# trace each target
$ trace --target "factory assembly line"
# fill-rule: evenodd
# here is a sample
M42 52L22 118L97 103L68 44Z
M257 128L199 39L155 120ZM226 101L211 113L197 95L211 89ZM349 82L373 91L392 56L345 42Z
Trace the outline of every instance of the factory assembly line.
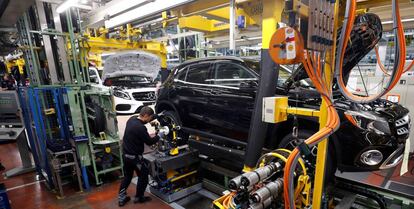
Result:
M414 183L411 126L414 104L410 96L413 83L414 49L413 38L414 2L406 0L373 1L369 0L173 0L129 1L125 0L33 0L19 11L12 1L0 1L1 86L0 97L0 168L6 167L5 181L0 183L0 208L124 208L227 209L299 209L414 208ZM8 150L19 152L22 166L15 165L16 160L9 160ZM22 193L33 196L33 206L19 199ZM6 15L15 10L15 16Z

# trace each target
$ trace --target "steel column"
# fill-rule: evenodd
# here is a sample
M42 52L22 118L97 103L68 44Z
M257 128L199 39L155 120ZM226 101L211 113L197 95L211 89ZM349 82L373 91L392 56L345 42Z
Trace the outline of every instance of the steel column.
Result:
M46 56L48 63L48 67L50 75L51 80L51 84L55 84L59 83L58 76L58 71L56 63L54 57L52 45L52 41L49 35L44 35L42 36L43 40L44 48ZM48 25L47 23L45 11L44 2L37 0L36 3L37 13L38 13L41 30L44 31L48 29Z
M65 83L71 83L71 79L69 67L67 58L66 56L65 37L61 36L56 36L57 38L57 43L58 53L59 59L63 73L63 79ZM52 4L52 11L55 28L58 31L63 31L60 16L56 11L57 6L56 4Z
M230 20L229 35L229 48L232 55L235 55L236 43L235 38L236 34L235 25L235 21L236 9L235 0L230 0L230 4L229 11L230 15L229 22Z
M267 5L263 8L262 31L262 41L261 62L261 66L259 87L256 95L255 104L249 131L248 143L246 148L245 171L249 170L254 167L261 154L264 144L268 125L262 121L262 116L263 98L274 95L276 89L279 72L279 66L275 64L268 53L270 40L272 35L277 30L277 24L281 19L282 10L284 2L285 1L263 0L263 5Z

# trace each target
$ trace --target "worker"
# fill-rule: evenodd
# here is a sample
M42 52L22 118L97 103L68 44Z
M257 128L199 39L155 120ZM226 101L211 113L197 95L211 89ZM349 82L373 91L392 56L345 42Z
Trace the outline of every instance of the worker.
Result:
M132 179L134 170L138 177L138 180L136 190L136 194L134 199L134 203L143 203L151 200L151 198L144 195L148 182L149 168L148 162L143 158L144 148L144 144L151 145L157 143L161 136L163 137L161 132L152 137L150 137L145 126L148 123L154 120L155 116L154 111L151 107L145 106L140 111L139 116L132 116L127 122L123 138L123 160L124 164L123 168L124 172L124 178L121 183L118 198L118 202L120 207L124 206L131 198L127 195L127 189Z

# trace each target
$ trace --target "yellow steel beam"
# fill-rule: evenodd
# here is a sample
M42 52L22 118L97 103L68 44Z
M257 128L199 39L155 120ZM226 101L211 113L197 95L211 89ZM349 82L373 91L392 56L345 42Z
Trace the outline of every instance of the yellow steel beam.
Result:
M306 116L313 117L319 117L320 115L320 111L318 110L305 108L301 108L289 107L286 111L287 114L296 115Z
M262 19L262 49L268 49L271 38L273 34L276 30L277 23L281 21L281 19L282 11L284 7L284 1L267 0L263 0L263 5L267 6L263 6Z
M287 120L289 114L292 115L298 115L312 117L318 117L320 116L320 112L319 110L307 108L289 107L288 102L288 97L279 97L275 96L277 97L269 97L264 99L264 109L265 107L266 111L272 111L273 115L273 116L272 120L266 120L266 122L273 123L279 123Z
M204 17L197 15L198 16L183 17L179 18L178 22L181 29L186 29L195 31L206 32L214 32L224 30L228 30L229 28L229 24L227 23L215 20L210 20L205 17Z
M230 14L229 12L230 8L227 6L225 7L213 10L200 14L202 16L206 17L210 19L218 20L219 21L228 23ZM251 17L241 8L237 8L236 11L236 16L244 16L246 21L247 26L248 25L252 25L257 24L255 20Z
M183 16L183 17L201 14L201 13L217 9L223 7L229 6L229 0L209 0L207 1L196 1L182 6L172 10L172 14L173 14L180 17Z
M324 189L324 185L326 158L328 151L328 147L329 139L327 138L318 144L315 173L313 194L312 201L312 208L321 208L322 202L322 197ZM325 76L324 78L332 89L332 84L333 80L331 79L334 69L332 68L335 64L334 65L336 46L336 42L334 42L331 51L327 51L327 56L328 60L332 63L325 64ZM320 109L320 115L319 119L320 127L321 128L325 127L327 120L327 115L328 115L327 111L328 107L325 101L323 99ZM340 18L338 18L339 5L339 1L336 1L335 5L335 9L334 32L333 37L337 37L337 30L339 23Z
M210 11L200 14L201 15L210 19L212 19L224 22L229 22L229 17L230 15L229 10L230 10L228 6L225 7Z

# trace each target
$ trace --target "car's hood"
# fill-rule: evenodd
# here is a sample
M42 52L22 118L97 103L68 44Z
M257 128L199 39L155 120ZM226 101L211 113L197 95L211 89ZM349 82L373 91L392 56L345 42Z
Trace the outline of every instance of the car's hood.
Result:
M136 75L148 77L154 80L158 74L158 73L161 68L161 61L159 57L153 54L147 52L141 51L128 51L114 54L109 56L105 61L103 73L102 80L109 78L132 75Z

